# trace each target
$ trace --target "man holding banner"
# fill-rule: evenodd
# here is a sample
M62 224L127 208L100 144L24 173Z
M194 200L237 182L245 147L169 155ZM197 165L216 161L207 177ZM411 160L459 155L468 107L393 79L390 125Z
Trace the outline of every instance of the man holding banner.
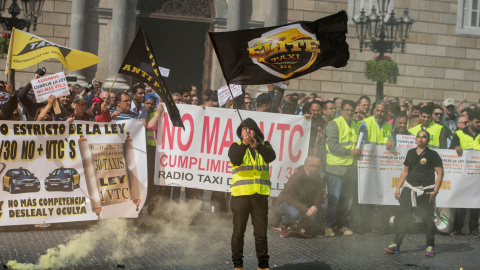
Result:
M346 227L346 218L351 208L354 195L354 187L357 183L356 158L360 156L361 150L355 148L358 138L358 126L352 119L356 107L356 103L350 100L343 100L341 107L341 116L335 119L328 125L326 133L327 137L326 141L327 159L326 171L329 175L328 186L329 191L328 202L328 210L326 220L326 228L325 233L327 237L331 237L335 236L333 229L336 223L338 230L345 235L353 235L352 231Z
M434 236L436 228L433 220L434 216L434 211L435 199L442 184L444 173L442 160L437 152L428 148L430 138L430 134L424 130L420 130L416 136L417 147L409 150L404 162L404 168L400 176L399 182L395 192L395 198L400 202L400 208L396 217L396 225L394 241L387 246L384 250L389 253L393 253L398 254L409 223L414 207L418 207L425 225L426 241L427 248L425 254L427 256L434 256L435 252L434 245ZM400 189L403 184L407 189L404 188L400 194ZM435 180L435 173L438 175Z
M469 115L468 125L466 128L456 131L451 143L450 149L455 149L459 157L463 155L463 150L469 150L480 151L480 143L479 139L480 129L480 112L474 112ZM460 235L462 229L464 225L464 221L467 209L463 208L455 209L455 218L453 232L452 230L451 235ZM471 235L475 237L480 237L479 229L479 215L480 209L470 209L469 228Z

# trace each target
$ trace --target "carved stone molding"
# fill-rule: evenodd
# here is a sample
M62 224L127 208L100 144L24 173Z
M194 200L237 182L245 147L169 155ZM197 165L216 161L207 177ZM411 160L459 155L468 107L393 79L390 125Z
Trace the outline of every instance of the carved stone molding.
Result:
M138 9L143 13L151 13L168 15L173 16L191 17L208 18L212 18L212 11L211 13L212 5L211 0L144 0L138 2Z

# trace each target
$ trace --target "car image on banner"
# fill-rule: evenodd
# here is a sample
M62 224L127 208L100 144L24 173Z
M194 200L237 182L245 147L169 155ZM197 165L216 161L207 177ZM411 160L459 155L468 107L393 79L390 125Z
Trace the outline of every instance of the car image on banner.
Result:
M80 187L80 174L75 169L71 168L61 168L53 170L45 180L45 187L46 191L58 190L65 191L74 191L75 189Z
M8 191L11 194L17 193L32 192L38 192L40 189L40 183L38 178L32 173L28 170L21 167L17 169L11 169L6 172L3 178L2 186L4 191Z

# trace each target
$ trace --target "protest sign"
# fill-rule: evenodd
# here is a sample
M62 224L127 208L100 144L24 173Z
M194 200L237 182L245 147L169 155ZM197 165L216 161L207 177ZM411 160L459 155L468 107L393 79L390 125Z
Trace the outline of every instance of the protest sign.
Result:
M178 105L185 125L185 130L173 127L166 114L160 118L157 134L157 153L155 173L155 184L171 185L203 189L228 192L230 188L230 184L232 177L232 170L228 155L228 151L231 144L240 141L236 131L240 123L236 110L206 107L204 111L201 107L187 105ZM310 122L303 117L294 115L283 115L279 118L277 114L248 111L240 111L244 119L249 117L255 120L265 136L265 140L270 142L276 153L276 160L270 164L271 190L271 196L278 196L279 192L283 189L285 184L299 166L303 164L308 152L308 145L310 134Z
M161 76L166 77L170 76L169 75L170 69L165 68L161 67L159 67L159 69Z
M70 93L67 82L65 76L63 72L58 73L39 78L31 81L33 91L35 95L37 103L39 103L47 101L49 96L53 94L57 98L64 96L70 95Z
M219 106L220 107L221 107L225 104L228 99L232 99L230 92L228 88L228 85L225 85L217 91ZM230 86L234 99L242 94L242 90L240 85L230 84Z
M397 147L387 151L386 146L364 145L362 153L362 158L358 161L359 193L359 203L366 204L398 205L398 201L394 197L394 193L399 181L401 173L404 167L403 163L407 153L410 148ZM454 150L445 150L435 149L443 160L444 178L435 202L437 207L462 208L480 208L480 199L478 192L480 185L478 178L480 174L480 152L465 150L463 156L459 157ZM408 189L404 191L410 192Z
M397 134L396 137L396 143L397 147L401 147L410 148L408 149L414 148L417 146L416 143L416 137L413 135L405 135Z
M67 222L89 220L114 217L137 217L146 197L147 180L145 146L145 132L141 120L130 120L105 123L75 121L72 125L65 122L22 122L8 121L0 125L0 131L4 137L0 144L0 173L2 189L0 191L0 226L10 225Z

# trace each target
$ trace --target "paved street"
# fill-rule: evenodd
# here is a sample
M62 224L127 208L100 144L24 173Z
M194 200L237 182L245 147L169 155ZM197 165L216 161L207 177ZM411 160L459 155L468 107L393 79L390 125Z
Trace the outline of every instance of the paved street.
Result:
M50 249L62 244L67 245L42 258L42 264L65 269L116 269L123 266L127 269L233 269L230 258L230 236L232 227L229 218L219 218L204 210L203 215L193 223L195 209L198 205L181 204L181 206L168 207L163 216L142 217L144 225L134 224L134 220L107 220L99 222L86 222L74 224L55 224L43 229L31 226L3 227L0 233L0 264L5 264L10 260L15 260L20 263L34 264ZM425 236L417 231L406 236L400 255L385 254L382 248L393 239L393 235L383 235L368 233L364 235L342 236L327 238L322 236L306 239L294 234L288 238L280 238L277 230L269 229L270 265L276 269L461 269L480 269L480 238L475 239L467 235L453 237L437 234L436 239L437 256L433 257L424 257L424 248ZM256 259L251 225L249 223L245 244L245 269L256 269ZM34 265L27 265L20 269L33 269ZM205 210L210 205L205 203Z

